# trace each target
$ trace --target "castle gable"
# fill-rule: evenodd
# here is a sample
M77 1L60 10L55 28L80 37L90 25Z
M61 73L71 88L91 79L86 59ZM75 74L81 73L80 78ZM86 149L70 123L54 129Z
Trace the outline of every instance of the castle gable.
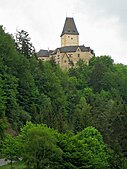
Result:
M76 52L81 52L80 46L79 48L78 46Z

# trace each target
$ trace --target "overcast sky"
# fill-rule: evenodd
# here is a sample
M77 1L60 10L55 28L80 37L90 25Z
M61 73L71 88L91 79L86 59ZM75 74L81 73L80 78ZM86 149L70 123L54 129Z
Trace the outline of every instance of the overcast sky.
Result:
M80 34L79 40L81 45L90 46L95 52L96 56L105 55L109 55L113 58L116 63L122 63L127 65L127 0L0 0L0 25L3 25L6 29L6 31L13 34L18 30L22 29L28 32L31 38L31 40L37 51L41 49L54 49L61 46L60 41L60 35L62 32L66 16L69 17L74 17L75 22L78 30Z

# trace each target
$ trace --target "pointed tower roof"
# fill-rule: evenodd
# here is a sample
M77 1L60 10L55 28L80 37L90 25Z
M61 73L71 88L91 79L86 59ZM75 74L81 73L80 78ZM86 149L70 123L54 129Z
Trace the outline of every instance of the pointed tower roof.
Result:
M65 34L75 35L79 35L78 31L75 24L74 19L72 18L67 17L65 21L64 27L61 35L62 36Z

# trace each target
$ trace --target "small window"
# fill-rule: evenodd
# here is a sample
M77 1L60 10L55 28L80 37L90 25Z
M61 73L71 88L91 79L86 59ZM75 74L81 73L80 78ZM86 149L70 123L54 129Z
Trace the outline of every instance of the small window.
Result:
M78 58L80 58L80 54L78 54Z
M70 36L67 37L70 38Z
M73 38L70 39L73 40Z
M71 58L72 58L72 54L68 54L68 57Z
M65 63L68 61L64 60Z

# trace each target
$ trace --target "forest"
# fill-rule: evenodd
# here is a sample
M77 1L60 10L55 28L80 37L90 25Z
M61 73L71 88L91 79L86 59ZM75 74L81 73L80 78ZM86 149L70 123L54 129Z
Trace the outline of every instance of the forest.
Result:
M127 66L119 63L114 63L113 59L109 56L96 56L92 57L88 66L80 59L75 68L74 66L68 70L64 71L57 65L52 61L54 60L44 62L37 59L35 49L27 32L23 30L17 31L15 35L10 34L5 32L4 28L0 25L0 152L0 156L11 160L22 158L25 164L27 169L79 169L127 169L127 82Z

